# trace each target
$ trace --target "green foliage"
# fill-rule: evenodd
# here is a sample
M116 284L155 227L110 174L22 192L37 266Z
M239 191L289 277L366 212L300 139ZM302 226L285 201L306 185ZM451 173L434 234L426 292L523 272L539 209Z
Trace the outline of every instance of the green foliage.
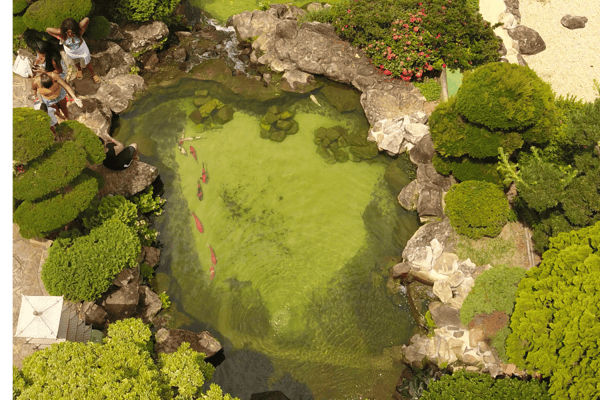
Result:
M64 19L68 18L72 18L79 22L91 12L93 5L91 0L40 0L30 5L24 15L24 21L28 28L38 31L45 32L46 27L51 27L58 28Z
M541 80L534 71L527 67L509 63L495 62L476 69L464 79L457 93L457 101L456 106L459 113L472 123L480 124L492 130L520 130L536 123L542 116L543 109L554 107L554 94L549 84Z
M451 224L458 233L475 239L485 236L493 237L498 235L507 221L509 209L508 201L498 186L488 182L478 181L465 181L451 187L444 199L446 203L445 211L449 218Z
M422 400L549 400L550 397L547 392L546 384L541 384L535 381L522 381L517 379L505 378L494 379L490 375L471 372L459 371L449 375L443 375L439 381L431 382L420 398Z
M426 325L430 333L434 333L433 332L437 327L431 315L431 312L428 310L425 314L424 318L425 318Z
M488 264L497 266L502 265L510 265L512 259L517 249L514 240L505 239L500 236L493 238L484 238L476 240L470 239L464 236L459 236L459 240L455 249L455 253L461 260L469 258L477 265L484 265Z
M339 36L349 40L355 46L363 49L371 61L386 75L401 78L406 81L413 79L419 80L431 71L440 69L447 64L449 68L465 70L498 59L498 40L493 33L492 27L463 0L434 0L421 3L411 0L382 0L375 2L367 0L357 0L334 4L330 9L308 15L302 20L316 20L320 22L331 22Z
M262 11L265 11L269 9L271 4L270 0L260 0L258 3L258 9Z
M142 276L145 281L149 281L153 278L154 274L154 269L146 264L144 263L140 263L140 275Z
M26 1L28 0L13 0L13 15L19 14L25 10L29 5L30 4Z
M131 22L143 22L153 20L169 21L170 20L175 9L180 2L180 0L113 0L114 7L112 9L113 15L118 19L125 19Z
M188 343L182 344L178 350L171 354L160 354L156 363L152 353L153 336L149 328L138 319L126 319L110 324L107 337L100 343L63 342L54 344L25 358L22 370L13 368L13 399L76 399L80 400L109 399L123 400L128 399L145 399L152 400L201 398L215 400L233 400L229 394L223 396L221 388L213 383L206 395L200 392L201 386L206 380L210 380L215 368L204 361L204 354L191 350Z
M492 338L491 345L497 352L500 359L503 363L508 363L508 359L506 353L506 340L508 336L511 332L509 327L507 326L496 332L495 336Z
M97 40L105 38L110 32L110 22L103 16L95 16L90 19L88 27L85 32L85 36Z
M167 354L160 354L158 364L161 374L165 377L170 387L175 388L177 394L173 399L196 399L200 394L200 390L205 381L211 379L215 369L212 365L204 361L205 355L190 349L190 343L184 342L175 353Z
M25 201L19 205L13 216L14 222L18 224L20 228L20 234L25 238L41 237L63 226L77 217L82 211L86 209L98 191L98 181L85 173L82 173L66 187L62 189L59 193L51 197L46 196L42 200L35 202Z
M471 322L476 315L484 313L491 314L495 311L501 311L510 316L513 312L515 301L515 295L519 281L525 276L526 270L519 267L514 267L510 268L502 266L497 266L481 273L475 280L475 284L465 299L460 311L460 316L462 324L466 326Z
M156 216L161 215L163 211L163 207L167 200L163 199L159 196L153 196L153 186L149 186L148 188L132 197L131 201L138 207L138 211L142 214L147 214L151 213Z
M434 111L429 119L429 125L436 152L445 157L459 157L465 155L475 158L497 157L499 146L506 152L510 154L523 146L523 139L518 132L493 131L483 126L470 123L460 115L457 107L458 97L453 96L446 101L439 104Z
M13 161L19 164L24 164L42 155L44 151L50 147L54 141L54 137L50 129L50 118L47 113L39 110L33 110L32 108L23 107L19 108L13 108Z
M166 309L170 307L171 306L171 302L167 293L163 291L163 292L159 294L159 297L161 301L162 307L164 309Z
M88 161L92 164L99 164L103 162L105 158L104 148L97 135L89 128L85 125L77 121L64 121L57 125L56 130L57 134L62 141L69 140L73 140L86 151Z
M598 340L600 333L600 323L598 319L600 299L600 292L597 288L597 283L600 279L600 221L595 225L567 233L562 233L550 239L549 249L543 255L541 264L529 270L525 278L521 280L516 296L516 303L510 326L512 331L507 340L507 354L510 360L522 368L539 371L550 380L550 391L555 399L594 399L599 397L598 375L600 355Z
M435 101L440 99L441 95L441 86L436 80L432 79L428 79L423 82L414 82L413 85L418 88L427 101Z
M91 301L100 297L109 287L117 274L124 269L134 267L141 250L140 242L135 232L122 222L116 219L110 219L101 226L90 231L89 235L80 237L73 240L55 241L49 250L49 255L42 268L41 277L46 289L49 294L56 296L64 295L66 299L73 301Z
M24 33L26 31L27 27L24 21L22 16L16 16L14 17L13 18L13 37L17 37Z
M74 142L66 142L61 144L56 144L51 147L50 151L46 151L43 156L36 159L29 164L27 170L13 179L13 194L15 198L23 200L34 201L51 192L63 187L81 174L86 164L86 156L85 151Z
M435 170L444 175L452 174L458 181L479 180L501 185L501 177L497 169L497 164L491 161L468 158L468 156L458 157L441 157L435 152L432 162Z

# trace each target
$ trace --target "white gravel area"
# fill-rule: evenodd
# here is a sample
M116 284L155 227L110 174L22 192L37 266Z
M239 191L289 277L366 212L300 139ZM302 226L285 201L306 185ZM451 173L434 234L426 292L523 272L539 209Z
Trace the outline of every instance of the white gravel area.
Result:
M521 24L537 31L546 43L546 50L532 56L522 55L530 68L536 72L538 76L551 85L557 96L571 94L587 102L593 102L600 95L594 87L593 78L600 84L600 0L547 0L543 2L536 0L520 0L519 9L521 13ZM589 19L584 28L571 30L562 26L560 19L567 14L574 16L584 16Z

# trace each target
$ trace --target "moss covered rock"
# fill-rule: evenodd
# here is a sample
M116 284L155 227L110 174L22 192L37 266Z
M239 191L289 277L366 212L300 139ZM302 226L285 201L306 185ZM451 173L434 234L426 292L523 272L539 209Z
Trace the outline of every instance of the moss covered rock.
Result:
M347 112L352 111L361 106L360 103L360 92L350 86L335 82L328 82L320 91L336 109L341 112Z
M204 119L204 118L199 110L195 110L189 114L188 117L193 122L196 124L201 124Z
M204 96L206 97L198 97L195 99L194 100L194 106L199 108L200 107L212 100L212 97L208 96Z
M217 99L213 99L202 105L199 109L201 116L205 118L209 116L215 109L220 109L226 105Z
M234 113L232 108L228 106L219 109L214 116L215 123L216 122L220 124L224 124L232 120L233 118L233 113Z

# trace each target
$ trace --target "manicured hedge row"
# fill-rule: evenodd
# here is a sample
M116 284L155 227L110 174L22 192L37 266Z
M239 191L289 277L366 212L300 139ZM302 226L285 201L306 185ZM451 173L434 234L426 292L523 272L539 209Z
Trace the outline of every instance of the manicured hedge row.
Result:
M33 203L29 201L25 201L19 205L13 216L15 222L19 225L21 236L25 238L41 237L63 226L74 219L84 210L85 210L98 191L98 181L94 178L82 172L70 185L72 189L64 194L59 194L41 201Z
M140 242L135 231L122 222L117 218L112 218L99 227L90 231L89 235L80 237L73 240L66 239L55 241L49 250L48 258L42 268L41 278L49 294L56 296L64 295L66 299L73 301L91 301L100 297L109 287L117 274L124 269L134 267L141 250Z
M13 108L13 161L19 164L24 164L42 155L54 142L54 137L50 129L50 118L45 112L25 107Z
M75 142L86 151L88 160L92 164L99 164L104 161L105 157L104 148L97 135L89 128L85 125L77 121L70 121L64 121L58 125L56 131L61 140L71 140Z
M72 18L79 22L91 13L93 5L91 0L40 0L31 4L24 15L24 21L28 28L38 31L45 32L46 27L51 27L58 28L64 19L68 18Z

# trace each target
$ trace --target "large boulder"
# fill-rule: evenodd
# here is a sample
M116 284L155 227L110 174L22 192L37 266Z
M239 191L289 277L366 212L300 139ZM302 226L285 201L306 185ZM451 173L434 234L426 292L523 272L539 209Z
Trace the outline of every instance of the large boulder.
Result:
M167 25L161 21L154 21L141 24L136 24L130 23L123 27L121 31L125 39L120 42L120 46L126 51L133 54L140 54L161 46L163 40L168 36L169 32Z
M541 52L546 49L546 44L537 31L524 25L519 25L514 28L506 30L513 40L518 41L519 53L527 55L533 55Z
M430 270L439 256L445 251L450 251L456 242L457 236L448 219L444 219L443 221L427 223L419 228L407 243L402 254L403 260L410 263L413 268L417 270Z
M407 185L403 187L398 196L398 201L400 205L404 208L409 211L413 211L417 209L417 202L419 195L419 185L416 178Z
M101 174L105 181L105 185L99 190L98 196L103 197L110 194L115 195L131 196L147 188L156 178L159 172L157 167L151 165L134 159L129 167L124 170L117 171L106 168L102 164L89 166L89 168Z
M107 318L111 321L114 321L132 317L135 315L139 301L139 293L138 289L139 285L139 281L133 281L119 288L106 296L101 305L108 314Z
M460 309L451 306L437 301L429 303L429 309L432 318L437 327L439 328L447 326L461 327L460 316Z
M105 104L97 98L82 98L82 108L72 103L69 107L70 118L84 124L99 136L108 139L109 135L113 113L109 106Z
M139 266L131 268L127 268L123 270L117 275L113 281L113 284L119 287L122 287L130 283L136 281L139 285L140 281L140 270Z
M567 14L561 18L561 24L565 27L572 30L575 29L579 29L584 28L586 23L588 22L588 18L584 16L572 16L569 14Z
M124 111L128 108L130 103L134 98L134 94L138 91L146 89L144 80L141 76L134 74L126 74L124 75L118 75L109 80L103 81L97 92L89 97L94 97L98 99L104 104L108 105L114 113L120 113Z
M122 47L115 43L110 41L103 41L90 45L91 59L92 65L96 74L104 79L109 80L119 75L128 74L130 71L132 66L135 66L135 60L132 55L126 52Z
M431 134L428 133L421 138L414 146L409 153L411 161L415 164L430 164L435 152L434 144L431 138Z
M144 263L150 267L153 268L157 265L160 259L161 250L157 248L154 247L142 246L142 258Z
M444 217L442 202L442 189L437 185L430 183L421 184L419 182L418 189L417 211L420 217L428 217L430 216L442 218Z
M161 310L162 306L162 302L160 298L156 293L151 290L151 288L145 285L143 285L138 288L140 302L139 304L141 309L140 314L142 320L146 323L150 323L155 315Z
M79 315L80 319L84 320L87 325L92 325L93 328L99 329L103 329L106 323L106 319L108 315L104 309L93 302L83 302L80 310Z
M169 330L162 328L156 334L156 344L155 349L157 353L167 353L167 354L175 352L183 342L189 342L191 349L205 354L207 358L213 356L222 349L221 344L207 331L197 333L181 329L173 329Z

